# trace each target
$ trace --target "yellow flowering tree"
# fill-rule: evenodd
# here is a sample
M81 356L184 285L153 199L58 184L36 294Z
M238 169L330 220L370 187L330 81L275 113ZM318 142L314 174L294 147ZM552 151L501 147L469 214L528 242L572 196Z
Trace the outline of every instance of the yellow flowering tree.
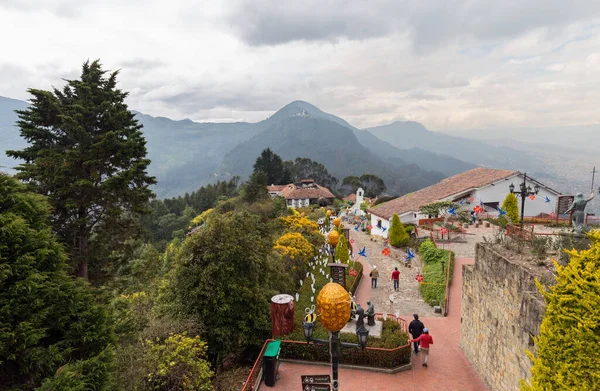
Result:
M195 225L198 225L206 221L209 216L214 212L214 208L212 208L205 210L205 211L198 215L193 219L192 219L191 223Z
M600 229L587 234L592 242L590 249L578 252L574 250L568 252L571 259L567 266L561 266L555 262L556 270L556 284L546 291L538 281L538 287L546 300L547 308L540 329L540 334L537 340L535 354L527 352L533 361L531 384L521 381L521 389L525 391L536 391L599 390L600 380L600 308Z
M308 240L301 234L297 232L291 232L285 234L278 238L273 249L275 250L284 256L294 259L299 258L303 260L307 260L314 255L314 248Z
M315 248L320 248L325 242L325 238L319 231L318 224L304 216L298 215L293 215L291 216L286 216L279 219L283 225L285 230L289 232L296 232L302 234L310 243Z

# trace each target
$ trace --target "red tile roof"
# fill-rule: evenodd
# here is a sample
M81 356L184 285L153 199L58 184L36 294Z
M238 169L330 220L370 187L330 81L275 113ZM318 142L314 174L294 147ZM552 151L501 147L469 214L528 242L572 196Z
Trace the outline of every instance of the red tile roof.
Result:
M470 189L480 188L512 176L518 174L518 171L508 170L502 170L479 167L445 179L438 183L417 191L392 200L368 209L368 212L387 219L391 218L394 213L400 215L409 212L416 212L423 206L466 191Z
M297 186L294 184L285 185L283 189L281 190L280 195L287 199L307 199L330 198L336 197L326 188L315 183L309 185L301 186Z
M270 185L272 186L267 186L268 193L269 192L278 192L282 190L286 185Z

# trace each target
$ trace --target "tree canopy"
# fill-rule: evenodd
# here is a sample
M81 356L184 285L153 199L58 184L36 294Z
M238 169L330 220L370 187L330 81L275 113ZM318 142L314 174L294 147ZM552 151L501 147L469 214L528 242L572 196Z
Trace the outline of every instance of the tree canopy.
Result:
M272 255L273 242L267 225L261 222L259 218L246 212L234 213L214 216L202 229L187 238L175 262L175 267L170 278L165 298L166 302L173 304L173 313L178 316L189 316L203 326L203 337L208 343L208 357L214 363L220 363L225 356L231 353L238 353L249 346L259 346L270 333L269 306L269 299L286 281L290 283L283 269L283 264L276 262Z
M317 183L332 190L334 189L338 182L338 179L331 175L323 164L312 160L308 158L303 158L299 157L292 161L285 161L284 165L291 175L292 182L298 182L303 179L312 179Z
M422 206L419 210L419 212L425 215L432 216L436 216L440 215L442 210L446 210L456 205L451 201L440 201Z
M53 210L54 229L67 247L72 259L78 265L78 275L88 277L88 261L92 255L99 255L96 259L103 259L103 255L89 249L96 243L101 248L104 244L122 241L122 232L130 229L135 215L145 212L145 207L152 193L148 186L155 183L155 179L146 173L150 162L146 157L146 142L139 124L124 102L128 94L116 88L118 71L107 74L97 60L83 64L80 80L69 80L62 90L47 91L35 89L28 90L32 96L31 104L27 109L18 111L20 134L29 144L25 149L18 151L8 151L8 155L25 161L19 167L17 177L27 182L35 191L48 196ZM94 238L102 239L93 244Z
M52 385L55 380L50 379L62 366L65 371L80 377L74 384L88 383L90 388L101 390L109 390L111 353L108 347L114 338L106 308L98 302L90 285L81 279L74 279L67 274L66 255L50 229L50 207L43 197L28 191L25 186L9 176L0 174L0 288L0 384L6 389L33 390L46 379ZM94 374L81 373L94 367Z
M386 190L386 186L383 180L377 176L372 174L364 174L360 177L354 176L349 176L344 178L342 182L342 186L348 191L355 193L361 187L364 191L366 197L374 198L379 196L381 194Z
M270 148L266 148L261 153L261 155L257 158L253 167L255 175L259 171L260 171L266 174L266 181L268 185L276 184L275 185L287 184L291 182L291 177L290 173L283 163L281 157L273 152Z

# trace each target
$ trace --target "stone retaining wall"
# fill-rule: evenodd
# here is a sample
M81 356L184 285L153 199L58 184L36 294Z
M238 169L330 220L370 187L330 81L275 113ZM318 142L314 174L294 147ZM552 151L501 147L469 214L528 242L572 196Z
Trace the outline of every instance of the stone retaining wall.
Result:
M523 266L513 263L494 250L489 244L477 243L475 265L463 265L461 336L460 344L465 354L491 391L499 391L519 390L519 379L529 379L530 375L531 362L524 351L534 349L532 336L537 336L545 308L545 302L536 288L534 276Z

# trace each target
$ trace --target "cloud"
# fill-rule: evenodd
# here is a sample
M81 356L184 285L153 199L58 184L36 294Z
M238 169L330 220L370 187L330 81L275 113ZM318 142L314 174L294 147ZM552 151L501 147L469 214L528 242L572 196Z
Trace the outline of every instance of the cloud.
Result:
M291 2L263 0L207 1L181 0L172 3L164 0L0 0L0 31L6 56L0 57L0 95L26 99L28 87L47 89L64 85L63 79L77 78L84 60L100 58L107 70L120 69L119 88L129 92L128 103L131 108L151 115L205 121L260 121L294 99L303 99L362 128L400 119L416 120L433 129L525 127L600 122L600 114L594 104L600 99L600 3L576 0L568 4L556 0L502 1L410 1L374 0L369 2L342 0Z
M491 41L514 37L538 28L547 27L558 29L573 22L594 20L600 13L600 3L583 0L574 0L567 4L562 0L539 0L473 1L469 0L447 1L376 0L368 2L357 0L334 0L326 1L312 0L300 2L282 2L278 0L239 0L224 16L231 29L243 40L250 45L277 45L295 41L324 41L335 42L341 39L360 40L399 34L408 34L416 52L427 52L449 42Z

